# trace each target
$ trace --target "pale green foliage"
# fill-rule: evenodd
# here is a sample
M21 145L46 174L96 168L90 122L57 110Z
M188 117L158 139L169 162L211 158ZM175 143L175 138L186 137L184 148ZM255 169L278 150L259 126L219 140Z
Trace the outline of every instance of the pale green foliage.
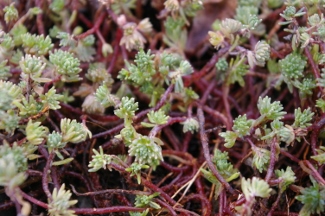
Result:
M2 116L2 118L0 118L0 129L3 130L4 130L11 135L12 135L16 128L18 128L18 126L20 118L15 112L15 111L11 109L6 112L1 110L0 111L0 116Z
M275 136L279 139L284 142L286 142L287 145L291 144L294 140L295 139L295 135L294 131L292 127L288 125L284 126L283 122L279 121L279 119L275 119L277 120L272 121L270 125L271 125L272 131L268 132L267 132L265 136L261 137L262 140L270 140Z
M154 202L153 199L154 198L160 195L158 194L160 193L156 192L148 196L149 195L136 195L135 202L135 206L138 207L150 207L155 209L159 209L161 208L160 205Z
M279 15L284 18L286 21L279 23L282 25L284 25L292 23L295 18L301 16L305 14L306 12L302 11L305 9L303 8L302 8L298 11L295 10L297 9L293 6L289 6L283 11L284 12Z
M37 145L41 144L46 137L48 133L48 128L44 126L41 126L41 122L34 122L33 124L32 120L30 120L27 125L26 130L26 137L30 144L31 143L33 145Z
M141 122L143 123L141 124L147 127L153 127L157 125L161 125L166 124L169 118L169 116L166 116L164 111L161 109L157 110L159 111L155 111L151 110L148 114L147 113L148 119L150 123Z
M10 34L4 33L1 29L0 32L0 42L1 48L5 49L3 50L1 50L0 54L8 54L6 53L5 52L5 51L9 51L14 47L14 43L12 37L11 38Z
M26 153L27 153L25 148L21 146L20 147L17 143L13 143L10 147L6 141L4 141L0 148L0 158L5 157L5 155L13 154L13 162L14 162L18 172L23 172L27 170L28 169L27 162Z
M93 57L96 53L96 51L94 47L91 45L93 45L95 41L95 37L92 35L88 35L88 36L84 38L81 40L79 40L77 46L71 51L73 52L77 55L76 56L80 61L85 62L90 62L94 60L94 57Z
M123 69L119 72L118 78L124 80L128 80L132 81L132 83L138 86L144 85L146 82L150 82L152 79L152 75L155 74L154 62L153 59L156 55L152 55L150 49L146 54L143 49L140 49L136 56L135 55L135 60L134 60L136 64L127 64L127 69L129 70Z
M295 128L305 128L312 125L311 123L310 123L312 119L314 114L311 110L310 108L306 109L302 112L300 107L296 109L295 110L294 114L295 116L295 120L292 126Z
M11 187L15 187L20 185L21 184L26 180L27 176L24 172L27 170L27 159L23 148L19 146L15 143L11 148L8 143L4 142L4 144L0 146L0 186Z
M137 64L131 64L127 63L127 69L122 69L119 73L118 77L119 79L128 81L128 83L140 88L141 91L148 95L151 99L149 106L154 106L159 99L161 95L165 90L162 86L167 79L160 77L156 77L156 73L154 61L155 55L150 54L150 49L146 54L141 48L136 56L135 63ZM168 73L169 70L167 70L167 74ZM168 76L166 74L163 76Z
M59 190L58 191L55 187L52 193L52 199L49 203L49 205L48 214L51 216L75 216L74 212L73 210L69 210L70 207L74 205L79 201L75 200L70 200L72 193L71 194L70 190L65 190L65 184L62 184Z
M140 164L135 162L133 163L132 163L129 167L125 169L125 171L130 172L130 176L132 176L136 175L137 179L137 183L140 184L141 184L141 169L147 169L151 166Z
M16 3L13 3L8 6L4 7L3 12L5 12L4 17L5 20L7 24L10 22L17 20L19 15L18 16L18 12L14 5Z
M42 13L42 9L38 7L31 7L33 8L29 8L28 13L30 13L30 15L37 15Z
M323 112L325 112L325 100L324 100L320 98L321 99L316 100L316 107L320 108L322 111Z
M213 163L215 164L216 168L220 174L224 177L227 182L229 182L239 177L240 174L237 169L234 168L232 164L227 160L229 160L228 153L226 152L222 152L218 149L214 150L214 155L212 159ZM199 170L202 172L204 177L209 181L214 184L216 184L217 187L221 187L221 184L210 170L203 169ZM215 191L219 191L219 188L218 190Z
M19 111L19 114L23 117L32 116L37 114L40 113L43 107L43 105L35 100L35 98L31 95L30 94L28 100L25 98L20 99L22 100L13 101L13 104L18 107Z
M141 212L129 212L130 216L147 216L148 212L149 214L149 209L148 207L145 211Z
M253 120L248 120L246 116L246 114L242 115L244 116L238 116L233 122L233 128L232 126L233 131L237 133L238 137L242 137L248 135L251 127L253 123Z
M182 123L183 125L183 133L190 132L193 134L195 132L199 130L199 122L194 118L188 118Z
M157 142L157 138L153 137L149 138L150 137L140 135L137 139L133 140L129 147L129 151L128 151L130 156L135 156L135 162L139 163L140 164L146 164L150 166L155 170L158 165L159 165L162 160L163 162L162 152L161 148Z
M22 42L22 46L23 46L26 53L31 54L44 55L48 53L53 47L52 41L51 40L49 36L45 37L43 36L45 35L32 35L29 33L27 33L21 36L23 38Z
M0 80L0 89L1 89L7 92L12 98L16 99L21 97L22 93L22 92L21 88L17 85L11 82L7 81Z
M225 58L221 58L217 61L216 66L215 64L217 70L220 71L226 71L228 68L228 63L226 59Z
M188 104L194 101L195 100L199 99L199 96L191 87L187 88L185 86L184 90L186 90L182 93L184 93L184 100L185 104Z
M38 82L46 81L50 81L51 80L47 79L44 80L40 78L42 74L42 72L46 66L46 63L43 62L40 57L32 56L28 54L24 57L23 57L19 63L22 72L30 76L31 79Z
M324 146L320 146L318 150L317 148L316 150L318 154L310 157L312 158L312 159L320 163L321 164L325 164L325 148Z
M60 44L58 45L63 46L68 46L72 48L76 47L77 43L77 42L73 37L73 35L68 34L70 33L64 32L58 32L56 38L60 39Z
M133 98L123 97L121 100L121 105L120 103L119 109L115 110L114 113L116 115L121 118L131 118L135 115L135 111L139 110L138 109L138 103L134 101L136 100Z
M289 79L297 79L303 77L303 72L307 62L300 54L296 53L291 53L288 55L283 59L279 61L279 63L281 70L282 74Z
M130 145L133 140L137 137L137 134L134 128L131 124L126 124L124 128L120 131L120 135L123 140L125 145L128 146Z
M253 158L252 163L259 171L261 173L265 170L267 170L270 159L270 154L272 153L268 150L263 148L255 147L253 149L252 147L253 155L254 155Z
M253 27L253 28L257 26L256 23L257 25L260 21L256 15L258 14L258 7L255 7L251 5L241 5L236 8L236 14L235 19L239 21L246 26L251 27L249 28ZM255 22L252 22L253 19L251 18L254 18ZM249 25L250 23L254 25Z
M53 132L49 134L47 140L47 144L48 148L56 149L63 148L66 146L66 142L63 142L62 139L62 135L58 132L53 131Z
M254 53L256 61L256 64L260 66L264 66L266 61L269 60L270 56L270 45L268 44L264 41L259 41L255 46Z
M50 108L48 109L56 110L61 108L61 106L59 104L62 99L63 99L63 95L59 94L56 94L56 90L53 86L52 88L48 90L48 92L43 95L40 96L42 103L44 107L48 106Z
M108 88L104 83L103 85L99 86L96 91L95 96L98 101L106 108L111 106L115 106L119 104L120 102L119 98L112 94L110 94L110 90Z
M148 51L146 54L143 49L140 49L140 50L136 55L134 62L136 63L137 67L143 74L145 80L148 81L146 77L145 77L147 73L149 78L152 74L156 73L155 72L154 66L154 62L153 60L155 56L156 55L151 54L151 50L148 50Z
M62 141L65 142L78 143L86 140L87 136L88 136L91 138L92 135L88 128L82 124L77 122L75 119L73 120L66 118L62 119L61 120L60 127L62 135Z
M322 70L321 77L317 79L318 83L317 82L318 86L325 87L325 69L323 68Z
M10 30L10 34L11 34L15 44L15 46L20 46L23 42L22 34L23 35L27 33L27 28L22 24L15 24L13 28Z
M221 25L221 30L224 35L229 36L227 35L233 34L239 31L242 27L242 23L234 19L229 18L225 18L227 19L222 20Z
M316 86L316 82L315 79L311 78L305 78L301 81L303 82L300 82L296 80L293 83L294 86L299 89L299 92L302 98L306 98L311 95L313 94L313 90Z
M8 67L7 64L8 60L2 60L4 61L0 62L0 80L5 80L11 76L10 69L9 65Z
M248 65L244 63L245 58L241 58L241 60L238 56L236 59L231 59L230 64L229 73L227 79L227 84L233 84L236 82L238 82L241 87L242 85L242 88L245 84L243 77L248 71L249 66Z
M123 12L127 13L131 13L131 11L130 10L135 8L135 6L136 0L120 0L118 1L112 1L111 5L110 6L114 13L119 14L123 13Z
M108 167L106 166L110 164L112 160L112 156L110 155L104 154L102 147L100 145L99 149L99 153L96 149L93 149L94 155L92 155L92 159L89 164L88 167L92 169L87 170L90 172L95 172L102 168L105 169Z
M219 133L219 136L223 137L225 140L225 147L229 148L233 147L238 136L237 133L230 131L225 131L227 132L223 132Z
M225 38L223 34L219 31L213 32L214 31L209 31L208 33L210 37L209 40L209 41L211 44L212 45L217 49L224 46L224 42Z
M58 32L56 36L56 37L60 39L60 46L68 47L70 52L75 53L76 57L81 61L89 62L93 60L93 55L96 53L94 48L92 47L93 43L94 45L95 39L93 35L89 35L86 37L78 41L74 39L74 36L69 34L70 33L62 32Z
M267 96L263 98L259 97L259 98L257 106L260 113L263 117L269 120L273 120L280 119L287 113L284 111L283 110L282 112L283 108L282 104L278 101L271 103L271 98L270 98Z
M288 55L283 59L279 61L279 64L282 76L283 76L283 80L287 83L289 89L292 93L292 86L294 82L295 81L301 78L303 78L304 74L303 74L305 66L307 65L307 62L303 56L297 53L293 52Z
M262 2L262 0L239 0L238 4L240 5L238 6L247 6L258 7L256 8L260 7L260 6Z
M59 50L55 50L55 51L50 53L49 59L58 74L62 76L62 81L67 82L73 82L78 81L80 80L79 75L80 70L81 72L80 65L80 61L76 58L70 53L66 51Z
M49 8L53 11L58 13L60 12L64 9L65 1L63 0L53 0L50 5Z
M248 179L242 178L241 184L242 190L243 193L246 199L246 200L250 200L256 197L266 198L270 196L272 190L268 184L268 183L261 179L254 177L252 179Z
M1 110L5 111L10 109L13 108L13 103L12 105L13 99L9 94L6 89L0 89L0 96L1 94L0 101L0 110Z
M295 179L296 179L295 174L292 170L291 167L287 167L286 170L275 170L275 175L282 180L281 181L279 184L279 186L281 193L285 191L290 184L294 183Z
M176 92L180 93L184 91L184 86L182 78L182 76L188 75L194 72L194 71L190 63L186 60L182 60L180 63L178 68L174 71L170 72L168 76L175 82L175 92Z
M313 184L312 186L305 188L304 188L300 191L301 195L297 196L296 195L296 199L303 203L304 205L301 210L300 209L299 215L303 215L320 214L325 211L325 188L317 183L315 180L311 179Z
M173 18L170 16L169 15L164 23L165 30L165 34L163 36L163 40L168 46L181 49L184 49L187 39L187 32L185 28L184 29L185 23L184 19L179 19Z

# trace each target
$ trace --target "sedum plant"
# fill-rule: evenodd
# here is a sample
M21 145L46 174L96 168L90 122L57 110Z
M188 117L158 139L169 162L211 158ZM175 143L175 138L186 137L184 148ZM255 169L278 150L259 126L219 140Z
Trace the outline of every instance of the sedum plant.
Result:
M79 201L75 200L70 200L71 195L72 195L70 191L69 190L65 190L65 185L63 184L58 191L57 188L54 188L52 195L52 199L53 199L49 204L49 215L53 216L62 215L66 215L71 216L76 215L73 210L69 210L70 206L76 205L75 204Z
M325 37L324 0L266 0L210 1L188 0L145 1L103 0L70 2L61 0L23 2L7 0L0 3L0 116L0 184L3 188L0 204L0 215L7 214L6 209L15 210L17 215L43 214L56 215L95 215L108 214L153 215L221 215L228 214L249 215L324 214L324 190L323 165L325 161L324 133ZM68 183L73 191L64 189Z

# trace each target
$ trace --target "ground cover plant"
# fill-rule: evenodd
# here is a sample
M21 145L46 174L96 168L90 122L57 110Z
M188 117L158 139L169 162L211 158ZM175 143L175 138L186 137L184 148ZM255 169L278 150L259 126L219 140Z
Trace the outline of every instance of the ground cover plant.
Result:
M129 215L133 216L160 215L325 215L325 182L324 178L325 148L323 144L325 119L325 23L324 14L325 0L241 0L237 1L215 0L155 0L149 1L103 0L93 1L35 0L16 1L2 0L0 6L0 215Z

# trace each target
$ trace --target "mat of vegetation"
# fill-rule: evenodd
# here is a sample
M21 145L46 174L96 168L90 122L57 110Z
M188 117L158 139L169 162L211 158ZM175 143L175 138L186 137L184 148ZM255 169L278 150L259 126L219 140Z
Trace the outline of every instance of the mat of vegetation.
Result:
M90 215L128 215L135 216L158 215L261 215L325 215L325 181L324 177L325 149L323 145L325 120L325 0L165 0L88 0L1 0L0 5L0 215L49 215L53 216Z

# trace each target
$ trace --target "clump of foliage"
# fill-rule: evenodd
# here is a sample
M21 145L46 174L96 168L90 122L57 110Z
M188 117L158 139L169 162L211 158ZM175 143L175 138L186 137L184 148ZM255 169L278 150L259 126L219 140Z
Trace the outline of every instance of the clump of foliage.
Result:
M320 0L240 0L233 9L231 2L214 3L198 0L132 1L121 0L69 1L59 0L23 2L6 0L0 2L0 152L0 215L6 215L15 211L16 215L46 214L55 216L63 215L127 214L134 215L284 215L288 213L303 215L325 214L325 181L323 177L325 158L324 134L325 110L324 90L325 86L325 2ZM216 6L226 6L235 15L220 18L211 23L210 31L196 31L197 17L211 21L206 8ZM204 34L204 40L192 39ZM188 49L195 46L193 53Z

